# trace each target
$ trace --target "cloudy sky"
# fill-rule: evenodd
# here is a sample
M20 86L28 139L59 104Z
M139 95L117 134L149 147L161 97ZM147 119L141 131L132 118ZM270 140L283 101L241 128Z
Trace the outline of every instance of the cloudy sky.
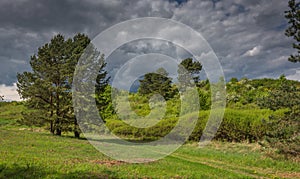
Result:
M224 71L226 80L232 77L262 78L266 77L275 78L284 73L290 79L300 80L300 64L289 63L287 57L295 51L291 48L292 41L283 34L288 24L284 16L284 11L288 9L287 1L279 0L228 0L224 1L214 0L116 0L0 0L0 59L1 63L0 70L0 94L5 95L6 100L17 100L16 87L16 74L30 70L29 60L31 55L37 52L38 47L46 43L57 33L61 33L68 38L79 32L84 32L92 39L104 30L120 22L140 17L160 17L173 19L189 26L201 33L213 49L220 61ZM149 49L159 49L155 51L167 51L172 54L173 44L148 42L135 48L139 41L121 49L112 55L117 63L124 55L131 56L133 52L140 54L149 52Z

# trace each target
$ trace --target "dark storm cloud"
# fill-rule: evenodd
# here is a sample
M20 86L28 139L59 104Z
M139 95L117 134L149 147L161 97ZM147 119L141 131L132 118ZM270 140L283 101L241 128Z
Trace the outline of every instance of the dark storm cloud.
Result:
M292 64L286 60L289 55L295 52L291 47L292 40L288 38L284 35L284 31L287 27L287 21L284 17L284 11L288 9L287 1L273 0L257 0L253 1L243 0L219 1L213 1L206 0L202 1L189 1L182 7L176 10L174 14L174 18L191 26L202 34L207 40L215 51L221 62L227 79L234 77L247 77L252 78L269 77L276 78L281 74L289 74L299 68L299 64Z
M67 37L70 37L76 33L81 32L87 33L91 38L112 25L125 20L136 17L155 16L159 16L168 18L172 17L172 10L176 3L169 4L168 2L130 0L132 1L118 1L104 0L100 1L88 0L85 1L79 0L18 0L14 1L6 0L0 1L0 53L1 66L0 70L0 84L5 84L10 85L16 81L16 73L31 69L29 63L30 56L36 53L38 47L49 41L54 34L61 33Z
M221 62L227 79L234 77L247 77L251 78L272 77L278 77L281 73L299 80L300 69L299 64L292 64L287 61L288 56L295 52L291 47L292 40L284 35L284 31L288 25L283 12L288 9L287 1L277 0L230 0L226 1L216 0L128 0L13 0L1 0L0 5L0 77L0 84L13 85L16 81L16 73L30 70L29 62L30 56L37 52L37 48L48 42L56 33L61 33L67 37L72 37L75 33L83 32L93 38L100 32L117 23L137 17L163 17L173 19L188 25L201 33L215 51ZM137 54L157 49L169 53L173 53L171 46L167 47L162 44L153 43L152 45L134 49ZM136 56L131 53L129 48L124 48L115 54L114 59L115 63L122 62L122 56Z

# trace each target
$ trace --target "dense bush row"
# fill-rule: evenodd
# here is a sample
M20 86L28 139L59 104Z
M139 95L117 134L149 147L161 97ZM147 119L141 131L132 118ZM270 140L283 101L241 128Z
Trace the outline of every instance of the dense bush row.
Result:
M265 109L259 110L246 110L226 109L222 123L219 128L216 134L215 139L219 140L228 141L234 141L239 142L243 141L254 142L262 139L266 132L270 126L267 125L269 120L269 116L281 116L284 114L284 110L280 110L275 112ZM178 118L171 118L167 119L164 119L155 125L151 127L147 128L139 128L133 127L120 120L107 120L107 126L115 135L122 136L128 138L143 139L154 140L163 137L171 131L177 123ZM202 132L206 125L211 111L201 111L198 117L197 123L189 139L193 141L199 141L202 134ZM186 119L195 117L199 114L193 113L182 117Z

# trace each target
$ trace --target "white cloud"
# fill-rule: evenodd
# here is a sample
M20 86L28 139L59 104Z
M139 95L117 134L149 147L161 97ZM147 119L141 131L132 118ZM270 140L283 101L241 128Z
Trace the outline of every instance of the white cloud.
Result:
M248 56L252 57L258 55L259 55L259 54L261 51L262 47L260 46L256 46L252 49L247 51L244 55L244 56Z
M11 62L19 64L26 64L26 61L21 60L11 59Z
M15 82L13 85L14 86L9 86L3 85L5 84L0 85L0 94L1 96L4 95L4 100L7 101L21 101L20 97L17 91L17 86Z
M297 71L293 74L286 76L287 79L293 80L300 81L300 69L297 69L299 70L295 70Z

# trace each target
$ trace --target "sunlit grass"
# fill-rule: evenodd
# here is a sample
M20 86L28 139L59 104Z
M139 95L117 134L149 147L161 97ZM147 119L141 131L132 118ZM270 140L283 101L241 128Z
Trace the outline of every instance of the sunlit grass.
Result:
M226 143L214 142L204 148L200 148L194 143L185 145L170 156L152 163L138 164L131 164L115 161L97 151L87 140L80 140L70 137L60 137L42 132L34 132L26 130L21 131L16 129L12 130L2 129L0 132L0 178L69 178L148 178L240 178L244 178L267 177L267 178L292 176L295 178L300 175L300 170L297 163L284 160L275 160L268 157L263 152L261 147L256 144L248 144Z

